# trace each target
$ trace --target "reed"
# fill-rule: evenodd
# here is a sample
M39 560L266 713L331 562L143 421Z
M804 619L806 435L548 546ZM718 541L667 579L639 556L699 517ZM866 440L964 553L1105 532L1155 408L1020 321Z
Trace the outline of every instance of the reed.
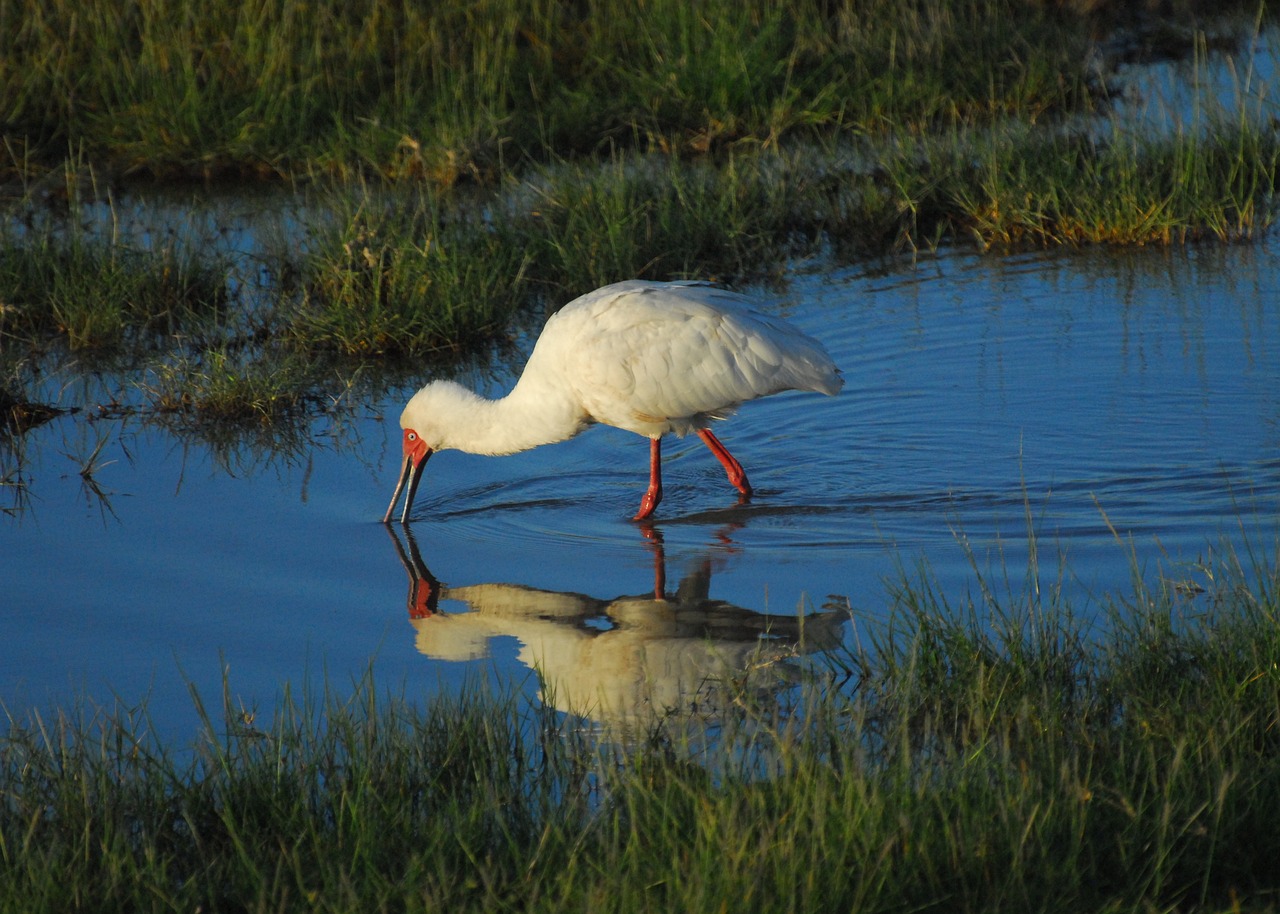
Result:
M1275 817L1280 810L1280 639L1277 564L1224 551L1194 573L1206 590L1142 582L1110 599L1102 625L1078 617L1051 584L1005 594L977 571L971 598L950 604L926 576L904 576L887 593L891 612L881 623L855 619L859 632L779 714L754 699L746 683L713 748L695 750L660 724L634 744L600 744L573 720L509 695L471 688L419 703L378 693L369 677L348 693L283 694L271 721L258 721L228 696L213 715L194 697L205 724L193 750L158 745L143 709L120 706L10 718L0 750L0 910L493 910L701 910L726 904L745 910L1151 911L1275 910L1277 898Z

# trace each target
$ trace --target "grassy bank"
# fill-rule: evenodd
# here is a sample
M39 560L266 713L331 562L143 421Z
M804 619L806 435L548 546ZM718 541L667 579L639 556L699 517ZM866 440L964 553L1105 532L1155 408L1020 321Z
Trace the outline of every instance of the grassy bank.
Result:
M736 145L755 147L819 135L918 134L957 124L990 123L1010 115L1037 119L1086 110L1106 94L1111 65L1140 55L1187 54L1195 32L1225 13L1256 14L1258 3L1179 3L1151 17L1145 4L1126 2L1037 3L1024 0L926 0L919 2L712 0L692 8L678 0L589 0L569 5L548 0L338 3L230 2L213 9L192 0L144 0L126 5L104 0L2 0L0 8L0 105L10 168L39 169L73 154L87 155L104 174L291 176L376 174L426 179L439 185L490 180L529 164L620 148L699 155Z
M701 153L733 143L767 144L816 131L920 130L944 123L1079 109L1099 87L1087 53L1096 20L1056 6L1012 0L936 0L926 3L717 1L692 7L677 0L594 0L568 5L548 0L495 0L417 4L372 0L360 3L231 2L214 9L188 0L53 2L2 0L0 9L0 108L14 166L56 162L75 149L111 173L289 175L376 173L420 177L445 185L494 175L557 155L593 155L610 146Z
M977 606L948 606L926 581L904 580L892 590L889 622L858 625L856 644L814 671L804 699L782 716L756 702L747 683L716 749L695 758L660 728L630 748L595 746L571 720L473 690L420 703L381 696L367 682L351 695L284 696L274 721L256 721L232 710L207 726L193 754L156 744L143 711L119 709L11 719L0 751L0 911L317 910L713 910L1153 911L1274 910L1280 902L1275 819L1280 812L1280 602L1276 566L1242 570L1230 556L1202 569L1206 592L1177 586L1116 596L1107 627L1093 630L1047 592L996 600L981 581Z

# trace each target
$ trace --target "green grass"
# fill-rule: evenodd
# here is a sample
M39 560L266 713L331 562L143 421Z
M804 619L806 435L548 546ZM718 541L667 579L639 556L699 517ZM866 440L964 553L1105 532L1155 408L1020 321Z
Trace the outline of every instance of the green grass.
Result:
M1172 137L1152 137L1116 129L1110 137L1071 136L1033 137L1026 131L1013 131L995 138L982 149L976 167L945 170L939 191L948 197L942 205L949 235L967 234L982 248L1101 244L1175 244L1204 240L1228 242L1260 238L1274 222L1277 183L1280 178L1280 146L1275 130L1260 119L1239 116L1233 121L1221 112Z
M56 341L73 350L154 349L222 318L228 303L225 263L193 247L176 244L148 249L75 230L46 226L22 234L6 233L0 244L0 339L7 347L40 348Z
M524 269L528 254L507 243L482 219L480 210L454 212L432 191L389 196L377 189L363 185L334 192L320 205L334 214L324 226L315 229L300 263L290 262L294 248L283 248L284 271L301 276L297 290L281 290L279 335L288 347L306 352L335 352L342 356L368 357L441 353L454 356L484 349L504 334L512 318L530 295Z
M206 350L193 358L155 364L148 369L138 387L145 395L150 408L161 415L177 416L199 424L224 422L251 421L269 425L281 420L300 415L314 395L308 389L316 380L308 365L298 360L249 358L234 355L223 349Z
M769 143L815 131L915 130L938 123L1080 108L1097 87L1086 63L1091 24L1086 17L1019 0L842 3L715 0L692 8L678 0L592 0L567 6L550 0L493 0L412 5L371 0L357 7L325 0L303 7L281 0L205 5L186 0L148 0L138 3L2 0L0 15L0 106L16 163L58 162L73 148L111 172L169 175L358 173L426 177L445 185L558 154L595 154L605 145L701 152L732 142Z
M1138 584L1106 606L1103 626L1090 625L1061 602L1053 585L1001 596L979 575L972 602L949 604L924 577L900 580L889 592L890 614L880 623L857 619L854 644L811 669L808 687L779 714L743 682L712 750L699 754L657 724L647 737L624 745L596 745L572 719L473 687L419 704L378 693L369 680L349 694L283 695L272 721L256 721L227 698L190 753L157 743L143 708L117 707L11 718L0 757L0 910L525 910L992 911L1270 911L1280 902L1275 819L1280 810L1280 578L1274 561L1245 567L1229 552L1193 573L1206 590Z
M511 242L532 251L530 269L548 286L559 289L562 298L626 277L671 278L709 276L729 280L776 278L792 253L814 249L819 222L799 216L806 200L779 156L728 156L717 166L682 162L663 156L616 156L602 165L557 167L540 170L505 195L502 225ZM803 234L809 243L798 243Z

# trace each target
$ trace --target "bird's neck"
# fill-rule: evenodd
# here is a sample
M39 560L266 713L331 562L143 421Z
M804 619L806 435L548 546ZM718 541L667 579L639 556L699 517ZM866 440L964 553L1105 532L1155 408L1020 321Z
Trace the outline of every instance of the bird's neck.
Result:
M451 424L450 440L445 445L471 453L489 455L506 455L570 438L583 429L589 420L581 408L561 390L522 378L507 396L490 400L461 389L470 400L462 407L466 416Z

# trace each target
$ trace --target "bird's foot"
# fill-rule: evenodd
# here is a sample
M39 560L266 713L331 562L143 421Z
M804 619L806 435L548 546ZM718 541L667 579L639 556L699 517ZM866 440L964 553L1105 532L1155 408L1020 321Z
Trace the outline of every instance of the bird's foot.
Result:
M638 512L632 519L634 521L642 521L647 519L653 514L661 500L663 495L661 487L655 488L651 487L642 498Z

